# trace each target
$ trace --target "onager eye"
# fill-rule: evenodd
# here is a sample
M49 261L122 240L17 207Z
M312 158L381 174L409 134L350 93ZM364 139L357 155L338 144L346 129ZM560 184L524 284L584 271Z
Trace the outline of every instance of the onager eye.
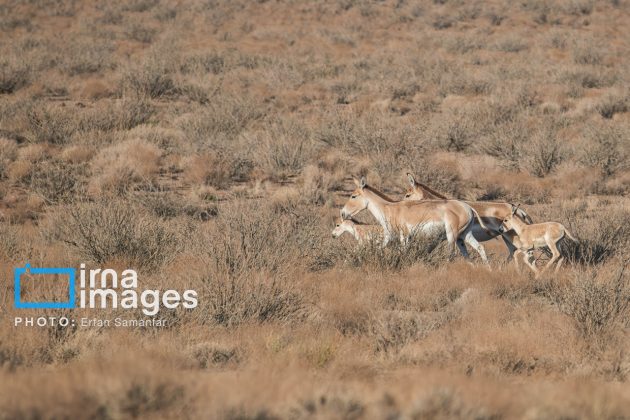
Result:
M405 198L408 198L412 195L408 193L407 193L405 196Z
M355 194L350 197L353 199L357 198L357 195Z

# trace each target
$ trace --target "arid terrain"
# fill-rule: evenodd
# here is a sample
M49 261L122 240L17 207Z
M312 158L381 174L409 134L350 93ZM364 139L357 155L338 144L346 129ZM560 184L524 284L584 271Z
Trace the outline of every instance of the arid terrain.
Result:
M95 2L75 0L0 0L0 419L117 419L121 418L336 419L615 419L630 418L630 281L626 265L630 240L630 6L629 0L434 0L430 1L304 0L118 0ZM485 243L491 267L469 262L428 238L384 248L330 235L358 176L397 200L403 198L408 173L451 198L519 203L535 220L563 222L579 240L561 245L567 261L561 271L536 278L527 270L515 271L500 240ZM14 309L15 266L136 269L140 289L198 291L197 308L159 309L166 326L15 326L15 317L69 317L73 319L146 319L140 309ZM23 280L22 300L62 299L53 282ZM366 212L360 220L375 223Z

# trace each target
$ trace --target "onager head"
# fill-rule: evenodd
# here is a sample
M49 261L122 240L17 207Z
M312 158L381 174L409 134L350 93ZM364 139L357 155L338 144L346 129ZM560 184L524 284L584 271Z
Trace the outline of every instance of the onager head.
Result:
M362 177L360 181L354 180L357 187L352 193L350 197L344 206L341 210L341 215L342 219L351 219L355 215L364 210L368 207L368 201L364 195L364 189L367 185L366 182L365 177Z
M424 199L424 195L421 190L416 187L414 176L410 173L406 173L410 184L410 188L407 189L404 196L404 200L420 200Z
M508 216L503 219L502 224L499 228L499 233L504 233L512 230L517 231L523 222L519 219L516 213L520 205L520 204L516 206L512 205L512 212Z
M341 219L336 225L333 231L332 230L332 235L334 238L338 238L346 232L350 234L355 237L357 236L355 232L355 224L354 220L350 219L345 220Z
M425 185L416 182L416 181L412 173L407 173L407 175L410 186L406 191L404 197L404 201L414 201L433 199L446 199L447 197L431 189Z

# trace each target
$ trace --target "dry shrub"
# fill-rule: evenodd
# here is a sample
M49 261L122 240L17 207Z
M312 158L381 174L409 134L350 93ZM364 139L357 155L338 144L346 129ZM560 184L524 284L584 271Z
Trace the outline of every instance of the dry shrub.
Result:
M515 120L501 125L487 135L479 146L484 152L499 159L502 166L507 169L514 170L519 169L522 163L523 156L526 152L528 146L529 132L525 124L519 120Z
M68 74L72 76L83 74L95 73L106 69L111 66L111 61L110 56L114 49L113 45L107 42L101 41L96 42L92 39L86 40L71 40L66 46L60 67Z
M125 134L126 138L137 138L145 140L155 145L166 153L164 154L170 157L172 166L176 166L180 158L179 154L187 150L188 145L184 143L183 134L179 130L172 128L166 128L158 126L150 122L141 124L131 129Z
M224 368L230 366L238 365L243 357L243 352L239 347L225 345L214 343L202 343L195 346L191 351L191 357L195 362L197 367L201 369L218 368Z
M138 375L134 374L132 378L121 382L114 378L113 386L102 389L86 389L82 384L67 385L75 381L69 376L61 378L55 385L55 391L65 396L56 398L54 402L48 398L50 390L42 385L42 397L35 401L27 407L17 404L3 407L3 412L7 418L18 419L51 417L60 418L68 418L87 417L97 419L120 418L164 418L181 416L188 412L186 408L187 401L185 387L169 378L157 378L146 374ZM100 371L94 378L110 377L112 373L122 370L129 371L120 367L116 370L110 368ZM41 379L36 380L38 384L51 384L51 378L43 374ZM86 373L79 370L81 376L85 377Z
M374 344L374 352L396 354L408 344L425 338L435 331L452 322L461 318L462 310L466 305L477 298L478 292L474 289L468 288L463 291L461 287L451 286L446 288L442 287L437 290L426 290L426 294L420 297L410 296L405 293L389 293L384 303L389 310L375 311L370 315L369 335Z
M36 101L31 104L26 112L28 137L35 142L47 142L61 145L69 142L77 127L77 121L75 112L67 108L49 104L44 102Z
M10 163L16 159L18 150L17 143L13 140L8 139L0 137L0 181L7 176L8 166L9 168Z
M159 165L162 152L157 146L140 139L134 139L115 144L104 149L94 158L91 164L94 175L90 181L90 188L94 193L103 192L111 192L119 194L124 194L138 184L151 185L155 184L155 178L159 170Z
M99 131L108 132L118 130L130 130L139 125L148 123L155 112L155 107L145 100L141 99L125 99L113 102L108 102L104 105L89 109L85 112L81 113L78 124L78 128L84 132L91 133L98 130Z
M440 15L436 15L433 21L432 25L435 29L440 30L447 29L451 27L455 22L455 20L450 16L442 14L438 14Z
M525 155L527 167L531 174L541 178L548 175L562 162L565 153L559 140L557 129L550 124L546 124L538 129L525 147Z
M3 223L0 226L0 256L4 256L10 261L15 261L22 260L30 255L28 249L30 245L26 239L22 234L22 232L19 226Z
M365 334L369 331L371 321L369 308L363 305L364 302L358 302L345 296L336 296L334 297L342 302L335 304L329 306L323 314L327 323L344 336L359 336Z
M613 118L615 114L627 112L629 110L630 98L628 94L624 95L620 94L613 94L609 93L603 97L601 101L597 104L595 108L598 113L603 117L607 119Z
M86 164L75 164L56 159L39 161L25 168L26 172L22 174L17 180L18 184L29 190L34 192L44 199L49 204L68 203L80 199L84 196L85 190L85 178L87 171Z
M218 210L216 204L212 203L191 203L182 197L172 193L150 192L137 197L138 204L146 208L156 216L165 219L171 219L183 216L187 216L199 220L205 221L218 214Z
M144 59L136 64L132 64L124 70L121 81L121 88L123 92L130 93L136 97L158 98L175 94L178 92L174 80L174 74L176 67L177 54L169 48L164 48L155 48L149 51Z
M599 66L587 67L575 66L564 71L558 74L558 81L569 84L571 91L579 92L583 89L602 88L611 86L618 80L619 76L611 69Z
M593 125L589 124L585 129L583 136L587 141L585 144L582 160L586 165L598 168L604 178L608 178L629 167L630 151L626 137L625 130L626 127L610 124L601 124Z
M435 140L442 149L449 151L454 151L459 152L467 150L483 129L479 124L483 124L483 120L479 118L481 116L476 112L477 106L473 112L470 108L449 112L439 124Z
M398 131L393 124L388 124L385 114L377 112L371 112L358 118L350 113L336 113L327 117L321 124L315 135L316 139L334 148L340 148L345 151L355 154L376 154L381 153L388 149L394 142L395 134Z
M254 163L247 159L229 156L227 156L223 153L206 153L185 158L182 164L184 168L184 175L186 180L194 184L210 185L219 188L225 188L229 187L231 183L236 181L241 182L248 180L254 168Z
M575 228L572 227L572 233L579 228L578 239L577 243L570 242L566 243L568 258L571 262L592 265L596 265L604 263L614 257L622 255L630 244L630 212L626 211L611 211L603 217L599 219L594 218L589 221L582 221L573 219L575 224Z
M288 200L280 203L269 205L260 202L248 204L240 202L219 207L219 216L212 227L211 234L204 239L208 244L202 247L211 267L217 272L230 276L237 277L263 272L282 277L299 268L310 270L318 270L331 266L332 262L328 253L330 234L323 225L319 216L311 209L303 204Z
M506 52L517 53L524 50L528 48L527 44L522 38L515 36L510 36L500 40L495 44L494 48L500 51Z
M366 403L355 397L343 394L335 394L323 393L319 395L305 399L291 408L286 416L297 420L319 418L334 418L352 420L364 418L367 411ZM232 416L225 417L232 420L247 418L266 419L275 419L275 416L264 411L251 417L243 416L238 411Z
M571 14L576 15L589 15L593 10L595 4L595 0L566 0L561 3L564 11Z
M247 276L235 277L224 277L219 272L218 275L203 276L198 279L204 286L202 293L203 301L202 305L205 313L203 322L231 327L246 322L266 322L270 321L293 322L300 320L305 314L305 304L302 297L298 294L286 279L279 281L275 275L268 276L251 274Z
M126 12L138 12L136 13L144 12L150 10L161 2L158 0L132 0L130 1L126 1L121 4L121 11Z
M192 101L202 105L206 105L210 103L212 98L216 93L216 86L213 82L209 82L203 79L200 83L196 81L190 82L178 82L179 90L180 94Z
M445 97L449 95L486 95L492 92L496 82L491 74L472 74L458 70L451 70L441 77L438 87L438 92L441 96Z
M299 173L306 164L314 158L316 152L316 148L312 140L311 134L307 128L298 122L291 120L282 119L263 132L259 132L253 137L247 140L252 143L258 145L257 161L265 172L275 180L282 180Z
M10 345L6 346L1 340L0 343L0 367L3 371L8 372L13 372L20 366L24 365L25 361L24 356L18 349Z
M120 409L123 415L128 415L132 418L137 418L141 416L150 416L152 413L165 411L170 407L180 402L184 396L184 387L170 382L165 382L158 384L132 383L124 395L120 402Z
M330 192L341 189L346 173L345 171L339 170L332 172L332 173L319 167L312 165L307 165L303 171L303 182L300 189L303 198L310 203L315 205L330 204L334 198Z
M183 247L183 228L177 224L164 222L122 201L111 200L94 203L76 204L67 208L62 208L52 216L51 222L43 232L48 239L62 242L68 246L83 260L103 265L115 258L127 261L134 267L149 270L155 270L173 259Z
M572 281L565 285L558 285L550 288L549 293L552 300L557 303L562 311L573 318L577 329L584 338L603 345L610 344L610 339L620 328L627 327L630 322L630 283L624 266L611 271L606 270L603 275L594 270L577 271Z
M31 78L31 69L28 62L15 56L4 56L0 61L0 94L10 94L20 89L28 84Z
M128 19L125 23L124 32L127 38L136 41L148 44L152 42L158 32L157 29L143 24L143 22L135 19Z
M597 44L593 39L581 39L576 42L573 48L573 60L576 64L587 65L600 65L604 57L602 46Z
M183 74L206 74L210 73L215 74L219 74L225 71L227 66L227 59L223 53L212 51L205 53L200 53L188 56L184 59L182 61L180 69Z
M250 123L262 115L255 101L247 97L241 97L224 94L220 94L205 107L196 109L194 113L183 118L179 121L178 126L184 133L188 141L199 150L209 149L216 150L230 150L234 148L234 141L239 134L245 130Z
M421 339L425 337L432 331L438 328L447 321L447 313L428 313L416 311L406 311L397 310L393 311L384 311L376 315L372 316L369 333L374 341L374 353L395 353L407 344Z
M484 43L478 39L474 38L470 36L456 36L444 39L444 45L447 51L453 53L464 54L468 52L473 51L480 49L484 47Z
M409 414L409 418L414 420L435 419L468 419L472 418L479 419L491 419L500 418L501 416L490 412L486 409L482 407L471 406L465 403L457 394L454 390L446 388L434 390L422 397L417 401Z
M219 214L210 230L193 248L203 253L204 269L200 271L200 280L204 285L203 297L200 301L204 307L204 321L229 326L252 320L259 322L271 320L288 321L299 319L305 309L303 297L296 293L292 277L300 269L317 269L331 264L324 248L324 233L320 231L321 222L317 216L303 208L298 211L277 209L267 206L248 206L243 202L220 207Z
M79 145L74 146L70 146L64 149L61 153L59 157L64 162L72 164L77 164L89 162L89 161L95 153L93 149L91 148Z
M441 264L448 260L451 255L448 245L445 241L445 232L439 232L432 235L424 235L418 234L408 240L407 244L401 243L398 237L394 237L385 248L377 241L370 241L361 245L348 247L343 254L345 258L345 263L352 267L361 267L368 270L389 271L399 271L420 263L435 265Z

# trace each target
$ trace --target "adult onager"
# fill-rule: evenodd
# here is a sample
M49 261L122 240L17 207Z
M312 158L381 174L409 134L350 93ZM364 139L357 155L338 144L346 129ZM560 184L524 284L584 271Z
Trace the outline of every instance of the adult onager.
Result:
M515 217L518 207L517 205L508 216L503 219L500 229L502 233L509 233L513 232L512 238L512 242L517 248L517 253L523 253L525 261L537 276L542 273L554 263L557 261L555 272L559 269L564 259L557 247L558 243L566 236L572 240L577 241L563 224L555 222L548 222L527 225L519 217ZM551 250L552 254L551 258L540 272L532 262L533 258L533 250L537 248L541 248L546 246ZM514 258L515 264L519 269L517 258Z
M508 260L512 259L516 248L511 242L509 235L502 235L499 230L504 218L512 213L512 204L504 202L464 201L476 211L488 229L484 229L475 219L473 222L473 235L478 242L484 242L495 238L500 235L509 251ZM410 186L404 197L405 201L432 199L437 198L448 199L444 195L416 181L411 173L407 173ZM532 219L524 210L519 208L515 214L528 224L532 224Z
M343 219L337 224L332 232L333 237L337 238L346 233L348 233L356 239L361 244L375 240L380 240L381 235L380 231L382 226L378 225L373 225L363 224L353 219Z
M460 251L465 258L469 258L464 242L473 247L479 253L484 263L488 263L484 248L477 242L472 233L473 220L479 215L466 203L455 200L395 201L390 200L380 192L366 184L365 177L360 181L355 181L357 187L340 212L343 219L351 218L360 212L367 209L376 219L383 228L383 247L389 242L396 233L400 234L404 241L417 232L429 233L441 228L445 230L448 243L452 246L456 243ZM484 226L481 220L479 225Z

